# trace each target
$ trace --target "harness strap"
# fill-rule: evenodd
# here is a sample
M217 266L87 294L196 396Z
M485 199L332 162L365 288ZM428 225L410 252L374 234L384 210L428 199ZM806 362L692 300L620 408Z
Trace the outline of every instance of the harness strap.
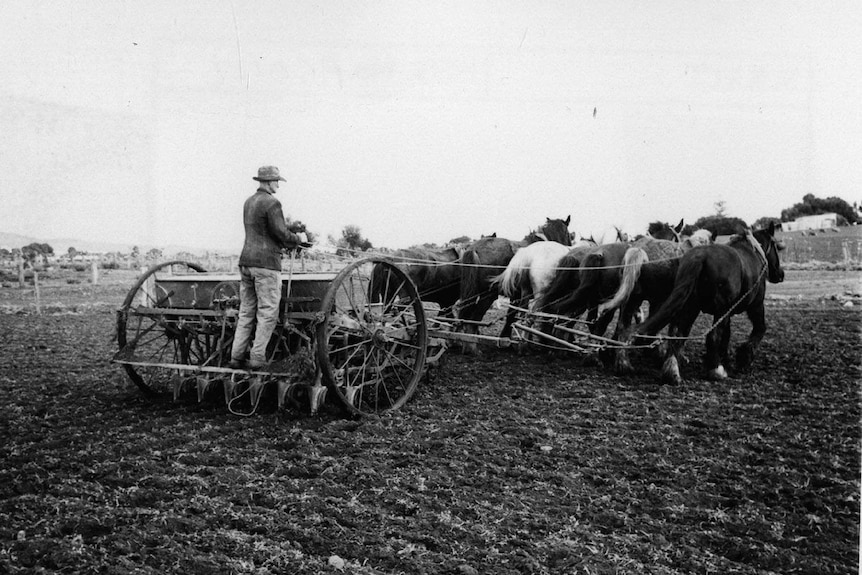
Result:
M760 244L753 235L753 233L749 230L747 230L746 237L753 247L763 260L764 265L768 265L768 261L765 252Z

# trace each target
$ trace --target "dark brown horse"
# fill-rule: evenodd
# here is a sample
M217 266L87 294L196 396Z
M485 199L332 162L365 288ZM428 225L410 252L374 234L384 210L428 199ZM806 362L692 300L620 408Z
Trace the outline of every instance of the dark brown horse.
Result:
M497 286L492 284L493 278L501 273L513 258L518 249L537 241L555 241L564 245L571 245L571 237L568 227L571 217L564 219L556 219L546 218L546 223L537 230L529 233L521 242L496 237L479 239L466 249L461 259L461 284L460 301L456 307L458 317L469 322L481 322L485 315L499 295ZM467 333L478 334L478 323L464 323L461 330ZM466 345L465 350L476 352L475 345Z
M590 332L597 335L604 334L611 322L618 304L603 314L598 313L600 304L612 298L619 290L625 268L624 259L628 250L633 246L647 253L653 261L680 256L677 229L681 230L685 223L682 219L675 228L666 223L662 225L655 223L650 226L652 233L659 235L664 234L673 240L656 239L650 235L641 237L632 244L625 242L615 242L581 250L573 250L558 263L559 270L547 289L537 302L535 307L537 311L577 318L589 311ZM633 304L622 311L617 331L630 324L638 307ZM551 327L546 321L542 328L547 330Z
M460 269L457 262L461 254L457 248L432 249L416 248L399 250L387 255L399 267L404 270L416 286L420 299L440 305L442 315L453 315L452 308L460 296ZM386 273L384 266L375 265L372 271L368 289L369 301L390 301L393 293L402 288L393 274Z
M577 318L590 310L589 320L594 321L590 326L591 333L602 335L613 317L610 313L596 321L598 305L603 301L612 297L618 288L621 272L619 265L630 245L626 243L618 242L597 246L574 248L558 262L558 269L548 287L536 303L535 310L547 313Z
M617 341L625 341L629 337L633 319L640 309L643 302L648 301L650 313L659 309L672 291L680 259L685 252L698 245L706 245L711 243L711 233L707 230L698 230L692 236L685 238L680 242L657 240L647 237L637 240L626 251L620 266L620 277L617 291L612 298L599 306L600 321L608 321L616 309L621 309L613 337ZM632 369L626 348L612 351L615 371L619 373L630 373Z
M713 324L706 337L706 349L704 367L711 379L723 379L728 376L724 365L729 365L730 318L735 315L745 312L753 326L747 341L739 346L736 353L736 368L743 371L750 366L756 349L766 332L764 299L766 282L779 283L785 278L777 252L784 247L774 237L775 225L771 224L767 229L734 236L727 245L715 244L695 247L684 254L680 261L673 290L665 303L635 331L639 335L655 336L665 325L680 338L670 340L668 353L662 371L664 380L674 383L682 383L677 357L695 321L701 312L713 315Z

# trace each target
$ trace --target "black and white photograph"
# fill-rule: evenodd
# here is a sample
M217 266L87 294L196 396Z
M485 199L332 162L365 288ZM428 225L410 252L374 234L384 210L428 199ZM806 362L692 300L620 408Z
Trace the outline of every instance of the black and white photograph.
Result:
M862 3L854 1L608 1L224 0L190 1L5 0L0 7L0 386L0 574L348 574L367 575L860 574L862 446Z

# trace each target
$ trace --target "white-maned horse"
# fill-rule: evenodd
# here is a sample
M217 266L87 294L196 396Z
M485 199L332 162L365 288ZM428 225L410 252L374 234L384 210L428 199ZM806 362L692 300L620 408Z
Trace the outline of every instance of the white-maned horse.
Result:
M519 249L509 263L504 272L492 278L492 283L499 285L499 292L508 298L513 305L520 307L528 307L531 301L540 296L548 286L557 271L557 264L572 248L556 242L548 241L534 243ZM515 318L516 314L515 310L510 309L500 337L509 337L511 333L511 325Z

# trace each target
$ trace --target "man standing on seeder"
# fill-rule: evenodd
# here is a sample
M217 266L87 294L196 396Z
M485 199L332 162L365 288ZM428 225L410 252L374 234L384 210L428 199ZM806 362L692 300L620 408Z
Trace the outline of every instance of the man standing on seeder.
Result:
M281 296L281 249L294 249L300 245L307 245L307 235L303 232L296 234L287 229L281 204L274 196L278 190L280 181L286 181L275 166L264 166L259 168L257 177L252 178L261 183L256 192L245 201L243 211L245 238L239 262L241 278L240 287L240 309L228 367L234 369L259 369L266 366L266 351L272 333L277 323ZM247 364L245 359L253 331L254 336Z

